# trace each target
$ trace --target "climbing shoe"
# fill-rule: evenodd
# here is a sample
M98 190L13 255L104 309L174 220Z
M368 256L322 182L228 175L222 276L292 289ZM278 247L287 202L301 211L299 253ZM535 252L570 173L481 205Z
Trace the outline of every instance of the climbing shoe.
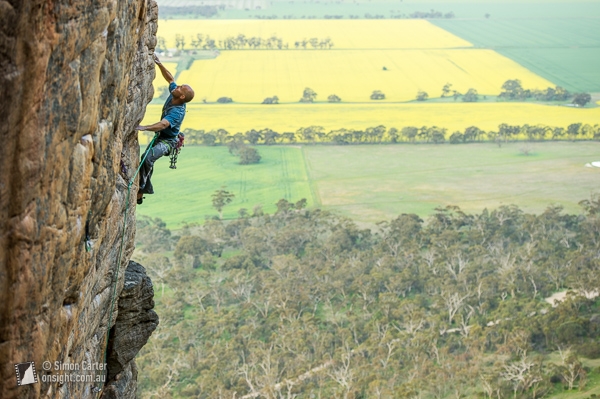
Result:
M145 197L141 197L137 199L137 204L140 205L142 204L144 199L145 199Z

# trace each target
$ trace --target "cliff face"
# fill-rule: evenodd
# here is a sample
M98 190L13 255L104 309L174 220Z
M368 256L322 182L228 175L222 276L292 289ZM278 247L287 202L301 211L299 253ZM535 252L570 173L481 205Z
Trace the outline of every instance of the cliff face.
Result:
M97 398L94 388L104 386L94 382L42 382L43 375L72 374L102 376L104 371L54 371L54 364L104 363L107 334L119 319L111 334L109 375L114 382L102 392L105 397L134 398L136 366L129 361L159 322L152 310L152 286L142 275L144 269L134 265L127 268L133 247L136 183L131 188L122 258L118 264L128 186L138 164L139 148L134 128L140 121L153 92L151 83L155 75L151 57L155 44L157 9L155 0L0 0L0 201L0 390L1 398ZM14 364L35 361L39 383L17 387ZM123 290L126 269L135 276L126 284L140 288ZM135 343L122 340L131 329L137 337ZM114 313L110 314L115 280L117 297ZM52 370L44 371L43 361L52 361ZM127 353L116 353L125 347Z

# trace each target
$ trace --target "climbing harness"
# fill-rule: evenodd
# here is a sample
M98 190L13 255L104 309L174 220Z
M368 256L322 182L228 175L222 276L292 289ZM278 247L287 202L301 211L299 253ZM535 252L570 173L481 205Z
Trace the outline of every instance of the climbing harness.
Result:
M170 152L170 168L172 169L176 169L176 165L177 159L182 147L184 146L184 140L185 136L184 134L180 132L177 137L177 142Z
M121 242L118 255L116 277L113 286L113 291L106 335L106 343L104 353L104 364L107 364L107 355L110 332L115 301L118 278L120 269L127 225L127 219L130 197L131 188L145 160L159 135L158 131L148 146L148 148L145 152L143 157L135 173L128 184L126 200L125 213L121 238ZM101 395L104 388L94 387L93 391L99 394L95 397L98 399ZM107 371L105 367L103 372L104 380L104 385L106 382L106 377Z

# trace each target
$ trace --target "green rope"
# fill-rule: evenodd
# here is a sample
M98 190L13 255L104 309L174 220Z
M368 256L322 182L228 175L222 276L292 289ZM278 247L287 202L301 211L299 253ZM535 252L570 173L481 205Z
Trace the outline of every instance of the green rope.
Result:
M157 132L149 144L139 165L134 175L131 179L128 185L128 189L126 199L125 215L123 224L122 235L117 264L116 278L114 283L108 326L107 324L106 342L104 354L104 364L107 364L107 355L109 340L109 335L111 326L114 307L116 296L116 291L122 256L125 239L125 235L127 224L127 220L131 188L135 181L135 179L139 172L155 141L159 135ZM94 391L98 394L95 398L98 398L102 392L102 388L94 387ZM103 373L104 379L103 383L106 383L107 370L105 369Z

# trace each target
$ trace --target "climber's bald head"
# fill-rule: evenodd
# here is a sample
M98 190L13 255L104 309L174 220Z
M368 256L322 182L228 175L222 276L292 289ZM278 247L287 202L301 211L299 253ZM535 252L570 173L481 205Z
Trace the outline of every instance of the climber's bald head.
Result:
M173 98L173 102L176 104L181 104L186 103L192 100L194 96L194 92L192 88L188 85L180 85L171 91Z
M183 93L185 97L184 101L187 103L193 99L195 94L193 89L188 85L181 85L182 93Z

